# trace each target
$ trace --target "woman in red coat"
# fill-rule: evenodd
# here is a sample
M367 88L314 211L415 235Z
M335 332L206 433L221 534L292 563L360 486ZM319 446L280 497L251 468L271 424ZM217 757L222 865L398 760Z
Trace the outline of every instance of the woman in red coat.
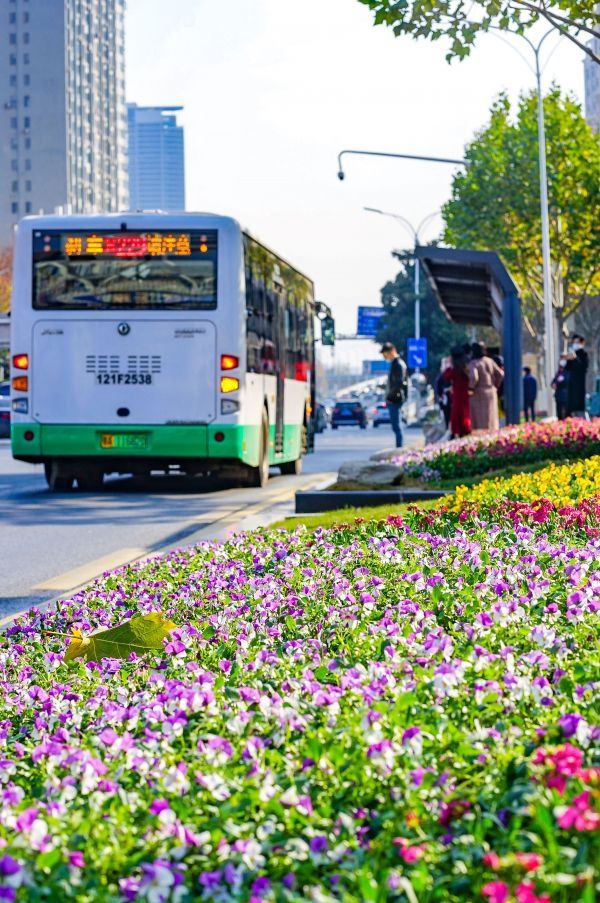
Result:
M469 356L464 347L454 347L451 352L452 360L452 365L445 370L443 376L452 384L452 395L450 421L450 429L452 438L459 438L470 434L472 430L470 407L469 373L468 368Z

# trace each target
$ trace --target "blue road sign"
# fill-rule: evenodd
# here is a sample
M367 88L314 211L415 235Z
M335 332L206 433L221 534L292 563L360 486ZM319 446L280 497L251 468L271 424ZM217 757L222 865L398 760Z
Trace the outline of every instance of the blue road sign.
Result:
M385 312L383 307L358 306L357 336L375 337L379 327L380 320Z
M408 367L412 369L419 368L423 368L427 367L428 356L427 351L427 338L408 338L408 350L407 361Z
M382 359L380 360L363 360L363 376L367 377L373 375L386 374L389 370L390 365L386 360Z

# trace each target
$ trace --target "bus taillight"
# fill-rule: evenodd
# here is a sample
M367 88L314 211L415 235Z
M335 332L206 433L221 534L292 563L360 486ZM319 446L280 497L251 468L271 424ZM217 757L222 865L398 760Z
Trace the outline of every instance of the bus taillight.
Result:
M226 354L221 354L221 370L231 370L236 369L239 365L239 359L237 356Z
M12 378L12 386L13 390L24 392L28 391L28 376L20 376Z
M27 370L29 366L29 356L26 354L19 354L13 356L12 361L14 369Z

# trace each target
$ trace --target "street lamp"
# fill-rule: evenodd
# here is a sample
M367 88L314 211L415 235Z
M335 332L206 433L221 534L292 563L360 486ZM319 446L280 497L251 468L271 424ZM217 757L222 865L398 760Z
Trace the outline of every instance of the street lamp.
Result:
M542 235L543 297L545 342L544 353L547 400L547 411L550 415L551 405L551 386L556 370L556 355L554 322L551 281L551 257L549 219L548 190L546 159L546 148L543 99L541 81L543 69L540 65L540 53L545 40L556 31L552 28L543 35L536 45L524 34L517 35L525 40L533 52L535 60L535 70L522 53L500 35L496 35L520 55L530 70L535 74L537 95L537 120L540 196L541 229Z
M416 247L421 244L420 235L421 231L427 223L439 214L439 210L426 215L416 228L413 225L409 220L402 215L370 207L364 207L365 211L371 212L398 220L402 224L408 229L413 239L416 253ZM415 305L415 338L420 339L420 262L415 252L414 267L414 283Z

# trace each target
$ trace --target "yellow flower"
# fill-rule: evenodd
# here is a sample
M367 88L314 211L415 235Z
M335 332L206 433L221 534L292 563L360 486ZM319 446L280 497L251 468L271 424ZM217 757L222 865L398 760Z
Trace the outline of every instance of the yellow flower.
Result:
M485 480L470 488L459 486L449 500L445 499L440 503L448 506L451 511L460 511L465 504L486 505L504 499L529 502L545 497L559 506L567 506L586 498L600 494L600 455L569 464L551 464L544 468L535 472L518 474L506 479Z

